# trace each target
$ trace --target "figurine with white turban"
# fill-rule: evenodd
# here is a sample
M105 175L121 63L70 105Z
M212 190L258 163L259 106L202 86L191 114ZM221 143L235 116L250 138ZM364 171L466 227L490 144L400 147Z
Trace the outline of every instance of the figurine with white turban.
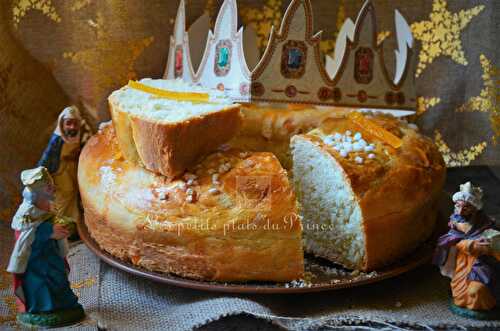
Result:
M13 219L11 227L15 230L16 240L10 259L7 270L14 275L14 291L18 299L19 312L17 318L19 323L30 326L51 327L70 324L81 320L85 316L82 306L78 303L78 299L71 289L68 279L69 267L65 258L68 251L67 238L70 234L64 222L60 222L52 211L52 203L54 199L55 187L54 182L46 168L38 167L34 169L25 170L21 174L21 179L24 186L23 201Z
M454 210L449 222L449 232L439 238L434 259L434 263L440 267L441 273L451 279L452 302L451 310L459 315L477 319L490 319L498 316L497 297L499 289L497 282L499 274L500 251L498 246L500 238L500 233L494 221L482 212L483 204L483 190L469 182L460 185L460 191L454 194L452 198L455 205Z
M71 106L64 109L59 116L56 128L50 139L47 147L37 165L47 168L54 180L57 189L56 192L55 209L58 216L65 216L75 220L76 223L80 218L80 210L78 202L77 169L79 154L83 143L82 138L83 121L77 106Z

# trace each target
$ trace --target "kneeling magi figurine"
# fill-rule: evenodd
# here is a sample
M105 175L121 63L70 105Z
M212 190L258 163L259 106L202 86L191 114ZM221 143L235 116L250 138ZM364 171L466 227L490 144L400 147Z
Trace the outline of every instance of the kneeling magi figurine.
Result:
M481 188L475 187L469 182L459 186L461 190L453 195L454 211L449 220L449 232L439 238L434 259L434 263L440 267L441 273L451 279L451 287L452 299L451 310L455 313L466 317L478 319L491 319L497 317L499 313L497 305L498 287L497 283L500 264L500 233L494 221L483 213L482 209L483 205L482 199L483 195Z

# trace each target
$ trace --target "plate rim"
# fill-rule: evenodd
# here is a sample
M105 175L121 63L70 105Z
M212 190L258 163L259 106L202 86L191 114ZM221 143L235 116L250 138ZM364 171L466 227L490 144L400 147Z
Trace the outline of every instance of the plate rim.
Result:
M77 230L80 237L84 244L100 259L109 265L130 274L160 283L190 289L211 292L245 294L290 294L311 293L338 290L362 286L379 282L398 276L425 264L431 260L432 252L429 246L435 235L420 245L411 253L402 259L403 260L414 255L418 250L425 249L430 250L425 254L416 255L418 258L402 265L392 264L397 266L393 268L389 266L377 271L377 276L370 277L356 281L351 280L343 282L313 286L295 287L276 287L232 282L215 282L196 280L185 278L171 274L151 271L141 267L132 265L131 263L113 256L99 247L98 243L92 238L84 221L81 218L77 223Z

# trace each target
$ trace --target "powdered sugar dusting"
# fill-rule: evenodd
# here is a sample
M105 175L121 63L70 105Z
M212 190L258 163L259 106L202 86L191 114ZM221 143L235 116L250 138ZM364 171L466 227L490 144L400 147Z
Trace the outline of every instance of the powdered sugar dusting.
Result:
M112 125L112 121L111 120L106 122L101 122L98 127L98 132L101 133L102 133L103 130L107 127L111 125Z
M101 175L101 186L104 187L109 187L109 186L114 184L116 179L116 175L113 171L113 169L109 166L104 166L100 167L99 171Z

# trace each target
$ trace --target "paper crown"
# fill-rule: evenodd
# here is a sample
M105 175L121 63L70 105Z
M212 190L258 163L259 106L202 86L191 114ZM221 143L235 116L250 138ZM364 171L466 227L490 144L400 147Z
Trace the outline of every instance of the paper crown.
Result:
M335 47L335 57L323 56L320 49L321 32L314 33L311 0L292 0L285 14L279 31L272 27L269 41L263 55L252 72L248 68L243 45L243 28L238 29L236 0L225 0L219 12L213 32L209 31L205 49L198 70L194 71L191 59L189 35L185 27L185 3L181 0L175 24L174 33L170 41L169 56L164 78L177 78L212 89L224 90L236 102L300 103L327 106L413 110L417 107L414 82L414 68L411 61L413 41L410 27L399 11L395 10L395 27L398 48L395 52L395 68L393 78L387 69L383 49L383 43L377 44L377 27L374 7L370 0L366 1L359 13L355 23L348 18L341 28ZM246 49L256 50L256 46ZM196 41L197 45L204 42Z

